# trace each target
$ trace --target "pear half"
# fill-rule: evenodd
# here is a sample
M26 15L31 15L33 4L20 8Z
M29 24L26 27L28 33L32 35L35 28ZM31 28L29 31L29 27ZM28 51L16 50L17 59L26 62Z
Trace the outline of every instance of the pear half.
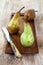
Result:
M25 22L24 27L24 31L21 35L20 39L21 43L24 47L29 47L33 44L34 40L34 37L31 26L29 25L31 24L26 24Z

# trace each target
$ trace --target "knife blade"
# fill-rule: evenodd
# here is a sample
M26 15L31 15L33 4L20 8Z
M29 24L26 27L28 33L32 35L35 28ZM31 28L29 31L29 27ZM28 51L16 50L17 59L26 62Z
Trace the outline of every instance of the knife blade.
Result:
M13 42L9 33L7 29L8 28L2 27L2 31L3 31L5 36L7 40L10 44L13 51L15 55L15 56L19 58L20 57L22 57L21 53L19 51Z

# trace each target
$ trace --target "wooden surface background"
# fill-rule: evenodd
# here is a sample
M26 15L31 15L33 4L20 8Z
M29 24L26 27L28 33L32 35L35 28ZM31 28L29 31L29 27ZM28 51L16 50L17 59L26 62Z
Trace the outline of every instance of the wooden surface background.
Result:
M0 65L43 65L43 0L38 1L40 0L0 0ZM35 55L24 55L23 53L23 58L22 59L18 59L13 55L11 55L5 54L4 49L5 51L6 41L6 40L1 29L2 26L7 26L8 23L10 19L12 11L13 12L15 12L19 10L22 6L25 6L25 9L21 12L23 12L28 9L32 8L39 11L38 12L37 14L36 12L35 25L37 37L37 40L39 49L39 53Z

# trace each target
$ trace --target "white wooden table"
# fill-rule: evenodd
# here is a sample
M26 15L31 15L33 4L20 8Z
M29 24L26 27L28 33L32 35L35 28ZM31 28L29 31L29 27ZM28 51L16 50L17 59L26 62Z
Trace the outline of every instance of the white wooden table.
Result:
M0 0L0 65L43 65L43 5L43 0L38 1L40 0ZM23 58L22 59L18 59L13 55L11 55L5 54L4 49L5 51L6 40L1 29L2 26L7 26L8 23L10 19L11 13L14 12L18 11L22 6L25 6L25 9L21 12L23 12L28 9L32 8L33 9L38 10L38 13L36 13L35 24L36 31L37 37L37 39L39 49L39 53L35 55L30 55L26 56L28 55L23 55ZM41 44L42 47L39 47Z

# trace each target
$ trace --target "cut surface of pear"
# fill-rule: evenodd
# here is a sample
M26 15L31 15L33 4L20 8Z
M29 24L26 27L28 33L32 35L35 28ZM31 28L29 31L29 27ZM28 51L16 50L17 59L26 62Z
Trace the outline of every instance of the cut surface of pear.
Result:
M33 44L34 40L34 37L32 29L30 25L31 24L26 24L25 22L24 27L24 31L21 35L20 39L21 43L24 47L29 47Z

